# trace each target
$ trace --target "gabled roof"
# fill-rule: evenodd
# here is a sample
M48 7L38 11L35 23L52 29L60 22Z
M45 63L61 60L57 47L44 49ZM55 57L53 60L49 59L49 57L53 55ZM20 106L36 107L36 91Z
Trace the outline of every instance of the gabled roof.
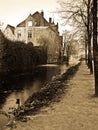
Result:
M49 23L42 15L42 14L37 11L33 14L30 14L27 18L16 26L17 27L25 27L26 25L26 19L27 21L28 17L32 17L37 23L37 26L43 26L41 25L46 26L47 26L53 31L57 33L56 30L54 30L52 26L58 26L53 23Z
M14 34L15 28L15 27L8 24L5 30L8 28L10 28L13 34Z
M49 26L49 24L47 20L40 14L42 13L37 12L39 11L35 12L32 16L36 21L40 20L38 21L41 22L41 19L44 24L44 26Z
M17 27L25 27L25 24L26 20L23 21L16 26Z
M38 22L40 25L42 21L44 24L44 26L48 26L49 23L48 22L38 11L36 12L32 15L31 14L23 21L16 26L19 27L25 27L26 21L26 20L30 15L33 19L34 17L34 20Z

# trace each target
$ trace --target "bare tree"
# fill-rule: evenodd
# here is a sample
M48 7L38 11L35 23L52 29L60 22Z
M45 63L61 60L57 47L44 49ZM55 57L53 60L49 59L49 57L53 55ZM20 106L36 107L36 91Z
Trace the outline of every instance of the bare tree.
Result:
M61 17L66 19L66 22L70 22L72 25L74 22L74 26L79 27L77 28L81 30L84 29L85 31L85 44L86 42L85 47L85 53L86 51L85 55L86 59L88 57L88 66L90 68L90 72L91 74L93 70L92 65L92 56L91 51L92 53L91 40L93 34L93 52L94 64L94 68L95 84L95 95L98 96L98 47L97 40L98 38L97 33L98 35L97 29L98 23L97 25L98 20L97 15L98 11L97 7L98 9L98 0L79 0L81 1L74 0L76 1L71 0L69 3L67 0L67 3L63 2L59 3L61 4L61 14L65 17ZM88 56L87 55L87 49L88 51Z
M78 58L79 48L79 42L80 42L77 38L77 37L81 39L82 41L82 37L78 36L77 33L78 35L77 31L72 32L68 31L64 31L63 34L65 41L65 46L64 44L65 51L64 51L66 55L66 64L69 65L69 61L71 57L76 58Z
M81 1L75 0L69 0L71 1L67 1L65 2L63 1L59 2L61 9L59 9L58 13L60 13L62 18L65 19L65 24L69 23L69 24L73 26L78 30L79 30L78 33L83 36L84 34L85 38L85 45L86 49L85 47L86 51L85 49L86 55L86 59L88 59L88 66L90 69L90 74L94 73L93 72L92 63L91 46L91 42L92 28L92 19L91 10L92 4L91 0L79 0ZM87 54L87 47L88 49L88 57Z

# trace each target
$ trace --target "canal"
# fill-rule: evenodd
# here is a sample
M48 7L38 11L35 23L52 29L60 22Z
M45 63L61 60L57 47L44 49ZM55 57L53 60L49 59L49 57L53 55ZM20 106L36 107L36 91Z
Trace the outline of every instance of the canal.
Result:
M15 100L20 99L20 104L23 104L28 98L30 96L34 93L40 91L43 86L43 84L47 83L48 82L55 76L59 74L61 74L65 72L66 70L66 66L64 65L46 64L48 65L42 65L37 67L34 71L33 75L31 76L19 78L13 82L9 84L6 84L6 86L0 86L0 87L5 89L2 90L1 88L0 93L0 110L6 111L6 112L10 111L11 108L16 108L18 107ZM4 119L6 123L6 120L3 118L5 117L0 116L1 122L2 120L4 124Z
M16 99L20 99L22 105L26 99L34 93L38 91L40 91L40 90L46 82L49 82L55 75L64 73L66 71L66 67L65 65L61 65L49 64L50 65L46 65L38 66L33 75L29 77L29 76L19 80L19 79L13 82L12 83L5 86L2 86L2 88L6 87L4 88L6 89L0 90L0 109L5 110L3 111L8 111L9 109L9 108L13 107L17 107L16 100Z

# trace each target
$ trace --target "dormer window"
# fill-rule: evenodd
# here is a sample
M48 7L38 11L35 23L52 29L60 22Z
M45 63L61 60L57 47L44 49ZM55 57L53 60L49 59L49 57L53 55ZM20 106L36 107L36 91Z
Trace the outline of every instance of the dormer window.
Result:
M30 22L29 20L28 25L28 27L31 27L33 25L31 20Z

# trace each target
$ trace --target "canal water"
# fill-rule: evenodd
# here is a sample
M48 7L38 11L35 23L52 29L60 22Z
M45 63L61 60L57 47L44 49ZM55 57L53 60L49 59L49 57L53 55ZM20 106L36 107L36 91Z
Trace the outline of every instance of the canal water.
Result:
M48 65L43 65L39 66L34 70L34 74L31 76L20 78L17 80L16 80L9 84L6 84L6 86L0 86L0 88L2 88L6 88L2 90L2 89L0 91L0 110L6 111L6 112L10 111L11 108L16 108L19 106L16 104L16 100L19 99L20 99L20 104L22 104L26 101L28 97L32 95L34 93L40 91L43 85L44 84L48 82L55 76L59 74L61 74L65 72L66 70L66 66L64 65L46 64ZM5 119L2 116L1 115L0 117L1 121ZM2 118L4 119L1 119Z

